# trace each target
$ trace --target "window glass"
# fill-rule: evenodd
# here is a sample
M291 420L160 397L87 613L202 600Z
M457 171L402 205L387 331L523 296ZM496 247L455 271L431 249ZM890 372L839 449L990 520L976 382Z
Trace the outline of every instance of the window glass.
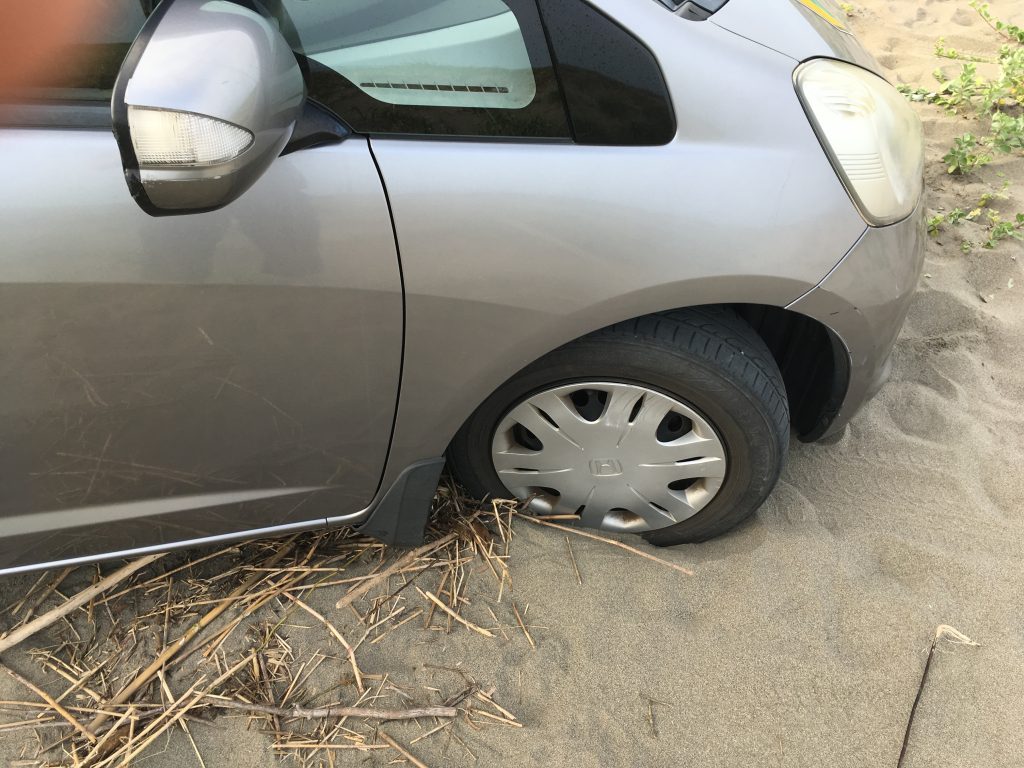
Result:
M120 65L157 0L94 0L78 5L61 2L41 2L37 0L1 0L13 4L15 31L8 30L15 45L23 44L27 50L12 55L19 74L2 83L2 98L58 101L109 101ZM0 57L6 71L12 70Z
M296 51L304 56L309 71L311 96L361 132L483 136L566 138L569 132L538 13L531 0L279 0L279 18Z
M346 3L291 0L285 4L300 35L303 54L344 76L369 96L388 104L448 107L479 107L497 109L521 109L532 103L537 91L529 55L516 16L502 0L432 0L425 2L358 0Z
M661 145L669 142L675 136L675 121L668 90L658 63L651 52L627 31L582 0L539 0L543 18L551 39L556 65L568 108L574 139L581 144L616 145Z

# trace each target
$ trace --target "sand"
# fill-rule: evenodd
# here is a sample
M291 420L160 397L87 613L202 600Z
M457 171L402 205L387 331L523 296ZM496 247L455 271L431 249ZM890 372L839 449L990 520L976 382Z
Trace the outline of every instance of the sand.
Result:
M1024 764L1024 478L1024 273L1024 247L1012 240L991 251L961 252L958 232L930 241L926 272L896 352L893 379L833 446L795 445L778 489L754 520L729 536L701 545L649 551L696 571L691 578L597 542L572 538L584 585L577 585L563 535L519 522L512 569L516 602L525 608L537 650L515 631L493 642L463 629L446 634L412 629L362 653L363 670L389 670L399 679L450 687L455 673L426 665L449 665L499 687L503 701L527 727L458 731L482 766L850 766L895 766L929 643L938 624L951 624L982 645L940 647L915 720L906 766L1018 767ZM991 51L993 35L963 0L860 0L850 23L895 81L931 85L936 37L963 50ZM928 137L928 207L934 211L966 205L1007 174L1012 200L1000 204L1005 213L1024 210L1024 161L1002 158L967 184L947 177L939 160L953 137L971 125L919 104ZM273 765L268 738L224 717L212 725L192 726L207 767ZM472 765L474 759L458 743L435 739L416 744L416 755L429 766ZM155 768L200 765L180 732L142 763ZM385 765L396 754L338 754L337 765ZM0 579L0 603L7 604L31 578ZM476 596L466 615L486 625L489 594ZM992 8L1024 25L1024 9L1007 0ZM0 760L14 759L23 743L11 735L0 744ZM421 731L412 724L388 726L389 733L407 743ZM323 594L314 604L328 613L337 594ZM33 671L24 653L6 662ZM0 680L0 697L22 696Z

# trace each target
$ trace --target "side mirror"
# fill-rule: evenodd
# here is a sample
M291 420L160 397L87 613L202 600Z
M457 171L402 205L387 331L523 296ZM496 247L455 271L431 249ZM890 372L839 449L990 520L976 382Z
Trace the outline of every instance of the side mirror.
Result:
M142 209L153 216L179 215L214 210L235 201L262 175L288 142L306 99L303 76L291 48L273 22L253 9L225 0L164 0L145 24L126 57L116 81L111 107L115 134L129 191Z

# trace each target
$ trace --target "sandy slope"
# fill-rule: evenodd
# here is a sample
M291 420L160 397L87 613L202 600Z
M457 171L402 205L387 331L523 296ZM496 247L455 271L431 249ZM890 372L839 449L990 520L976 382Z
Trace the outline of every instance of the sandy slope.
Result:
M493 681L528 727L522 731L495 729L465 737L480 765L523 766L894 766L930 638L937 624L950 623L983 644L980 648L945 647L937 659L919 711L907 765L1013 767L1024 765L1024 478L1024 278L1020 243L963 255L956 234L931 242L923 284L896 353L894 379L834 446L795 446L781 485L754 522L720 541L657 553L696 570L690 579L601 544L573 539L585 585L576 585L562 536L521 524L514 565L515 595L528 614L539 648L534 652L519 634L493 644L462 630L449 636L415 630L370 648L362 658L364 670L392 669L399 678L450 686L453 674L427 665L458 665L479 679ZM993 36L962 0L861 0L852 24L896 80L929 84L936 37L964 50L991 50ZM966 189L947 178L937 160L964 125L922 106L929 142L930 209L961 206L1009 173L1012 197L1004 211L1024 210L1024 162L1002 160ZM235 720L192 729L209 766L270 765L265 739ZM463 746L437 739L423 742L418 754L431 766L473 764ZM179 738L144 764L170 767L198 764L187 742ZM338 765L384 764L393 754L339 755ZM416 736L417 726L389 726L389 732L407 742ZM468 613L486 621L487 595ZM13 757L18 746L8 739L0 754ZM1016 3L1004 1L993 8L1012 12ZM660 700L651 725L649 699ZM14 693L0 681L0 695Z

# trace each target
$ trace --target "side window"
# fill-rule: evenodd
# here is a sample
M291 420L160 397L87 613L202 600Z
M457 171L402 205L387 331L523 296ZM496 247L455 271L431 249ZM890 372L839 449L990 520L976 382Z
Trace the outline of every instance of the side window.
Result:
M77 9L62 3L30 2L20 3L15 0L20 24L26 27L26 34L17 36L29 47L18 59L23 63L23 70L14 82L7 83L1 95L4 101L79 102L109 102L120 66L137 34L158 0L93 0ZM46 35L39 35L39 29L48 31Z
M311 97L338 115L359 132L494 137L568 138L568 123L534 0L283 0L279 0L295 47L308 64Z
M668 89L658 63L651 52L627 31L582 0L540 0L540 5L553 50L555 62L567 104L574 140L581 144L632 146L665 145L675 136L676 127Z

